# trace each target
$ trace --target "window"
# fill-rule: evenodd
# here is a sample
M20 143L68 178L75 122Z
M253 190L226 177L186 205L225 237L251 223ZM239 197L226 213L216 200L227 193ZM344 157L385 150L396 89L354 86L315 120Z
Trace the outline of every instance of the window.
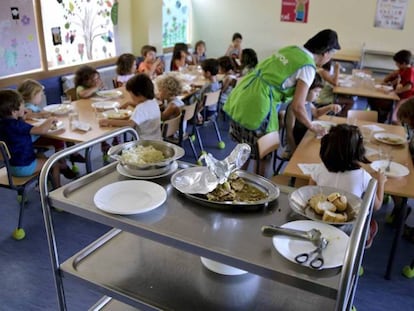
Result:
M189 43L190 39L190 28L191 0L163 0L162 17L163 26L162 29L162 42L163 48L168 48L174 46L178 42Z
M89 0L61 0L55 1L45 0L41 0L44 39L45 43L48 65L49 68L72 65L113 57L116 55L115 48L115 42L113 26L117 24L117 11L118 5L117 0L108 1L98 0L93 1Z

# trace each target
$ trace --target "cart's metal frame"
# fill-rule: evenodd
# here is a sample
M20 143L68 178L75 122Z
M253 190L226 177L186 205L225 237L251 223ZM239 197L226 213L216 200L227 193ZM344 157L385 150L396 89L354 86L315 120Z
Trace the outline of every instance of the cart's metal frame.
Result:
M350 310L352 306L358 279L358 274L363 256L365 244L365 240L368 233L371 214L376 188L376 180L372 179L365 193L359 214L356 221L351 235L350 240L345 256L344 264L342 268L338 293L335 306L335 310L340 311ZM57 294L58 305L60 310L67 310L61 269L60 271L60 264L51 211L51 207L49 204L49 192L47 186L47 177L53 165L63 158L71 154L91 147L96 144L122 134L130 133L134 139L138 139L138 133L133 129L128 127L115 130L91 141L72 146L72 147L61 151L51 156L45 164L41 172L39 182L42 207L52 266Z

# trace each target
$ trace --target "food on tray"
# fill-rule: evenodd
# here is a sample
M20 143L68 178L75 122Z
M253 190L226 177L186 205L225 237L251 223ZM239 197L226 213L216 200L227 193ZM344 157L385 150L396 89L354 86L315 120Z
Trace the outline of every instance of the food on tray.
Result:
M354 212L348 209L348 201L345 195L341 195L341 194L337 192L333 192L327 196L321 193L316 194L311 197L308 201L309 207L313 209L316 214L322 215L322 221L333 222L345 222L349 219L353 219L355 217Z
M106 98L116 98L121 96L122 94L122 92L117 90L106 90L102 91L98 91L97 94L98 96Z
M159 150L150 145L146 146L138 145L138 146L122 151L121 160L125 163L135 165L154 163L159 162L165 160L164 154Z
M249 184L242 178L237 176L236 174L232 174L226 182L222 184L217 186L214 190L206 195L208 200L221 202L225 201L244 202L253 202L265 199L268 195L256 187Z
M401 138L396 137L384 136L379 136L378 139L383 141L387 143L394 144L400 144L404 142Z
M108 111L104 113L104 116L109 119L126 119L130 117L131 113L129 110L116 110L118 111L112 110L114 111Z
M340 193L336 192L332 193L326 199L336 207L336 211L341 212L345 211L347 208L347 199L345 195L341 195Z
M348 215L345 213L340 213L328 211L324 211L326 212L323 214L322 220L326 222L346 222L348 219Z

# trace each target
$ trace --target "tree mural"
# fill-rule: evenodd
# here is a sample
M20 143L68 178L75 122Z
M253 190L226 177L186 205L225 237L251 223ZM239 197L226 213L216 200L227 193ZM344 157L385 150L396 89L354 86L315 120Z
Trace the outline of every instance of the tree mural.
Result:
M70 35L69 39L72 44L78 34L83 37L83 42L78 44L78 52L80 53L81 59L85 50L88 61L93 59L93 45L95 40L102 40L109 43L113 42L113 25L117 24L118 1L88 0L57 0L64 10L64 18L65 22L64 27ZM107 49L105 45L102 48L105 55ZM81 30L81 34L76 33L76 29Z

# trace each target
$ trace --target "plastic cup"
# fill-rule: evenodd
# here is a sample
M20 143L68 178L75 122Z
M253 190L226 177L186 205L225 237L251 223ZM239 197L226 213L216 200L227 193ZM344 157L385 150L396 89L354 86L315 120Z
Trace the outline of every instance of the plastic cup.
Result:
M75 110L74 110L70 112L68 116L69 120L70 129L73 130L77 127L75 125L79 120L79 115L77 111Z
M71 102L71 97L68 95L62 95L61 98L61 104L69 104L70 106Z

